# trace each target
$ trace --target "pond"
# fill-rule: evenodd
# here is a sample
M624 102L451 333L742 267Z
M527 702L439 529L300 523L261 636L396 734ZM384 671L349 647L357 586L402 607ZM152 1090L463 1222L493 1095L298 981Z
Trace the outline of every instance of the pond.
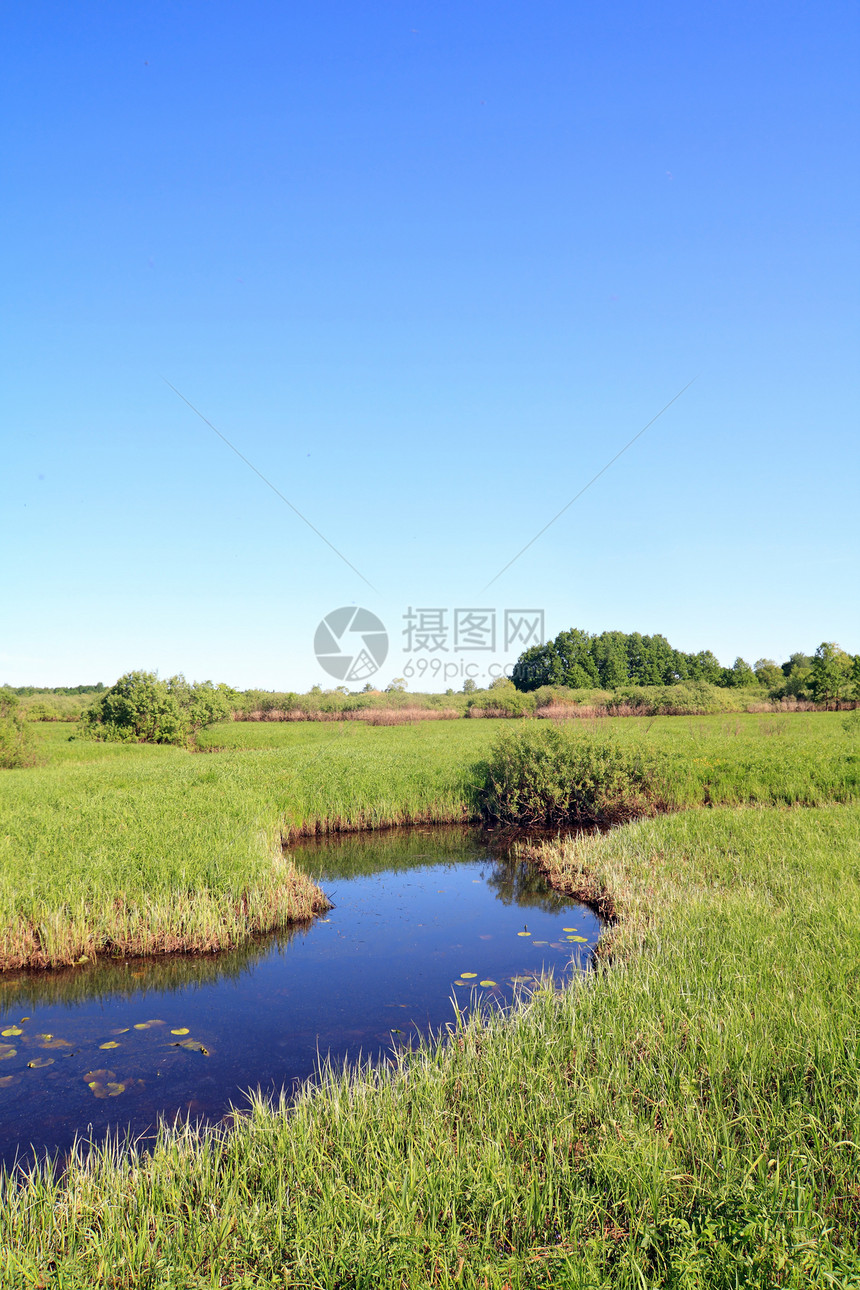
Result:
M68 1150L76 1135L103 1137L107 1131L145 1140L160 1118L219 1122L246 1103L246 1090L293 1091L315 1073L326 1054L336 1063L389 1056L395 1046L438 1031L453 1021L457 1006L506 1006L548 969L560 980L587 967L602 926L596 913L555 893L536 870L513 854L509 840L473 829L415 828L375 834L353 835L291 848L297 862L318 880L335 906L324 918L221 955L104 962L66 971L0 977L0 1157L5 1163Z

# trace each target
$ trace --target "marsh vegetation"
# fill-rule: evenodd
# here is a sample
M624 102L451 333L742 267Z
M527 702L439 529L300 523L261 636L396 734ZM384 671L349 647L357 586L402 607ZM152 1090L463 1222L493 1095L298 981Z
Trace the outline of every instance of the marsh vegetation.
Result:
M165 1131L149 1156L104 1148L82 1153L61 1176L43 1168L5 1184L0 1214L4 1284L24 1286L52 1268L58 1284L81 1287L112 1278L115 1285L493 1286L834 1286L860 1279L856 1153L859 1134L857 928L860 911L860 748L851 714L803 713L624 720L566 725L552 754L567 768L559 781L546 747L499 748L493 722L433 722L393 728L305 723L228 723L204 731L200 742L222 750L206 757L176 749L45 740L45 766L5 773L5 922L65 915L70 875L104 894L165 881L164 895L244 885L282 839L424 819L457 819L479 814L492 770L516 769L509 782L496 774L499 802L561 801L555 790L605 754L623 777L631 765L662 811L596 834L550 837L528 854L560 890L587 895L615 916L591 982L541 990L511 1014L461 1016L449 1041L400 1055L393 1066L326 1072L293 1103L273 1108L262 1100L228 1131ZM169 867L184 848L196 870Z

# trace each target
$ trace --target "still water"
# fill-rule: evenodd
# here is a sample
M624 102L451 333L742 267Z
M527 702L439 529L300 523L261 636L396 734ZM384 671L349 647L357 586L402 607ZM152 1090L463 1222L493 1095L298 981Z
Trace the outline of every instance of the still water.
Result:
M248 1089L289 1093L313 1075L322 1056L337 1062L389 1056L394 1046L445 1027L454 1017L454 1006L505 1006L540 973L550 969L558 980L587 967L602 924L593 912L556 894L533 868L514 857L506 840L477 830L434 828L352 836L293 848L295 861L318 880L335 907L313 923L224 954L96 964L57 973L24 974L0 980L0 1153L3 1162L67 1150L77 1135L102 1137L107 1131L146 1139L160 1118L217 1122L245 1104Z

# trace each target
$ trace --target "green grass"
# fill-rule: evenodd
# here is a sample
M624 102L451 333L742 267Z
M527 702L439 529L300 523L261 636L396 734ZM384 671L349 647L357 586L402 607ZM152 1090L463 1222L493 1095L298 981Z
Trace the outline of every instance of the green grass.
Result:
M490 819L513 824L548 826L616 824L664 810L719 804L815 804L856 799L860 793L860 741L853 715L825 723L787 717L766 720L736 717L732 722L697 719L595 724L528 722L503 728L490 753L479 794L482 813Z
M177 949L213 950L238 943L251 934L308 917L325 907L319 890L282 857L282 842L288 835L329 827L369 827L420 820L449 820L463 817L473 732L464 721L461 741L445 740L426 728L277 727L281 740L273 746L202 755L170 747L100 744L68 739L68 727L47 726L43 747L50 760L40 768L0 772L0 967L55 966L102 953L157 953Z
M860 1147L860 979L857 928L860 923L860 807L831 806L811 809L720 809L663 816L546 849L542 861L574 881L586 870L618 906L611 965L560 993L546 987L511 1017L470 1018L446 1044L403 1059L399 1067L336 1077L276 1112L261 1104L231 1132L165 1134L150 1158L103 1150L73 1163L62 1179L38 1169L21 1187L7 1181L0 1209L0 1282L11 1287L339 1287L619 1287L838 1287L860 1284L858 1154Z
M321 891L282 857L277 818L264 791L255 791L250 777L225 766L214 772L211 760L173 749L47 741L52 762L31 772L7 771L0 780L0 965L9 968L66 964L102 953L156 953L174 950L214 950L238 943L256 932L307 919L326 907Z
M45 724L39 730L44 765L0 773L0 967L67 964L102 953L158 953L173 949L211 950L237 944L253 932L272 929L320 909L320 894L281 859L281 842L308 833L476 817L483 764L502 723L465 721L376 728L353 723L321 724L227 723L206 732L203 743L223 750L193 754L180 748L69 741L69 726ZM853 800L860 796L860 741L840 713L787 715L604 720L567 727L573 740L594 728L655 764L666 800L673 808L714 803L816 803Z

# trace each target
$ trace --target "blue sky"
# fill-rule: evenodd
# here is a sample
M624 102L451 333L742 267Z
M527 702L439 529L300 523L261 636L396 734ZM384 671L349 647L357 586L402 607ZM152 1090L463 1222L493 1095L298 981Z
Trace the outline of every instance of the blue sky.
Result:
M860 652L857 477L857 21L850 4L594 5L518 0L93 4L10 0L0 15L7 64L2 113L8 202L4 217L4 380L0 680L19 685L110 681L133 666L277 689L332 683L313 658L314 628L331 609L358 603L382 618L392 642L376 683L404 673L404 614L413 607L542 608L547 636L569 626L662 632L680 649L712 648L724 663L813 649L824 638ZM696 382L488 591L485 584L694 376ZM164 383L177 387L368 580L351 571Z

